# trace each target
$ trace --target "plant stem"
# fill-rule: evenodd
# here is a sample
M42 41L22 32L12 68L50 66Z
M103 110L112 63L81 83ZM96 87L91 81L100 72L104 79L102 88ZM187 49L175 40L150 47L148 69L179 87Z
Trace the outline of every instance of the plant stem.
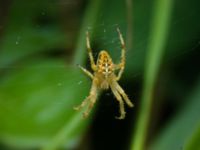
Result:
M81 65L84 64L85 59L87 55L86 54L86 38L85 40L86 35L87 34L85 34L89 27L91 27L95 25L97 19L98 13L101 7L102 0L90 0L90 3L87 9L86 10L82 25L80 31L80 32L77 43L75 50L75 52L73 62L74 65L79 64ZM93 32L95 31L90 31L90 35Z
M133 0L126 0L127 16L127 26L126 41L126 49L129 50L132 48L133 36L132 36L133 34L133 30L132 32L133 26L133 5L132 7L133 3Z
M82 117L83 116L79 113L76 113L78 114L74 114L76 115L72 117L71 121L66 123L58 132L49 143L42 148L42 150L55 150L59 148L63 143L64 145L64 142L68 140L73 131L74 131L79 127L81 119L83 122Z
M165 46L167 39L168 28L170 23L170 19L172 7L172 1L174 0L156 0L154 6L153 18L150 31L150 35L151 35L148 46L148 50L146 58L146 63L145 67L143 89L141 105L140 107L138 120L136 125L136 129L134 133L135 134L132 142L131 149L132 150L144 150L145 148L146 141L147 135L147 131L150 119L151 106L153 102L153 94L159 69Z

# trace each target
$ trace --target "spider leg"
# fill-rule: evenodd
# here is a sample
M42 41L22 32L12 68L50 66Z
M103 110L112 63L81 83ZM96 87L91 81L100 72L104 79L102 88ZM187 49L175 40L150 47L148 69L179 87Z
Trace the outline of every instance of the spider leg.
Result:
M90 44L89 32L87 30L86 32L86 44L88 52L88 54L90 59L91 67L93 70L94 71L98 70L97 69L97 67L94 61L94 56L93 58L92 50Z
M116 88L112 85L110 85L111 87L111 89L114 95L118 101L119 102L119 106L120 116L118 117L115 118L117 119L124 119L125 117L126 112L125 111L124 107L124 103L121 97Z
M82 66L78 64L78 67L87 75L92 79L93 79L93 75L86 69L82 67Z
M89 114L95 103L97 98L97 87L95 82L93 82L92 85L90 92L90 95L81 103L82 104L78 106L73 109L78 110L80 109L86 105L86 103L89 103L89 105L87 109L83 114L83 117L86 118Z
M90 94L89 105L87 109L83 114L83 117L86 118L87 118L96 101L97 97L97 95L95 92L94 94Z
M133 103L131 102L127 95L121 87L116 81L114 84L117 90L122 96L126 103L129 107L134 107Z
M90 98L89 96L85 98L82 103L78 106L74 107L74 110L79 110L84 107Z
M89 105L87 109L83 114L83 117L86 118L89 114L95 103L97 98L97 86L95 80L94 80L92 84L91 91L90 89L89 101Z
M120 69L119 74L118 72L117 79L116 78L117 82L121 77L124 70L125 64L125 51L126 53L125 43L122 35L118 27L117 30L119 37L121 45L121 50L122 48L121 53L121 62L117 65L116 66L115 70L116 69Z

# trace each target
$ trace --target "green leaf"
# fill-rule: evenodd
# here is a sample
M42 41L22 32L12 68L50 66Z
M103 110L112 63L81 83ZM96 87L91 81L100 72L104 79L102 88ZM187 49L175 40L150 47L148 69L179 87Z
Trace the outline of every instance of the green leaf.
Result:
M197 81L197 86L189 98L187 98L187 102L188 102L176 116L170 121L159 135L152 145L151 148L153 150L175 150L183 148L184 149L189 140L190 142L190 137L196 132L200 133L198 132L200 131L196 130L199 126L200 122L199 118L200 110L200 100L199 102L200 96L200 79L198 83ZM198 138L198 142L199 144L199 140Z
M199 141L200 139L200 126L199 124L196 130L195 129L191 137L188 141L186 145L186 146L185 150L200 150L200 145Z
M86 77L82 75L78 68L67 66L62 62L54 60L35 60L29 62L23 67L10 70L9 74L4 77L0 85L0 138L3 143L20 148L27 147L36 147L43 146L51 142L54 137L60 133L63 129L70 130L63 140L68 147L79 139L85 128L85 125L89 119L83 120L81 117L81 112L74 111L73 107L80 104L83 99L87 96L89 88L89 83L90 83ZM66 137L68 140L64 141Z

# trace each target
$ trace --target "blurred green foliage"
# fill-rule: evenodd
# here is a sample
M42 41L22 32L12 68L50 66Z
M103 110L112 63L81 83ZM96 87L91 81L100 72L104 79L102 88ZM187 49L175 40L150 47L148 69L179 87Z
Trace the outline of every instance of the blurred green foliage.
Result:
M128 22L127 17L127 9L125 1L118 1L114 0L106 1L93 0L87 1L61 1L47 0L39 1L13 0L6 5L9 5L6 18L3 25L0 25L0 29L3 30L0 43L0 143L3 149L23 149L42 148L47 150L52 149L57 149L62 146L68 149L73 149L79 145L86 132L92 124L92 118L97 117L92 115L86 120L81 119L81 112L77 112L73 110L73 106L80 104L89 92L90 82L74 64L79 63L84 64L87 54L85 48L85 30L89 30L92 38L91 43L94 50L94 56L97 57L97 53L102 49L107 49L117 64L120 57L120 44L115 27L119 27L125 38ZM156 122L156 128L147 135L149 139L146 146L153 150L175 150L183 148L189 150L200 149L199 138L200 113L199 76L198 68L192 67L189 71L190 65L181 64L182 60L189 59L189 63L194 58L188 58L195 55L199 48L200 23L199 16L199 8L200 2L196 0L184 1L175 0L172 12L172 18L169 23L168 37L166 37L166 45L164 48L164 58L160 60L159 76L156 80L155 94L152 111L158 110L159 116L153 113L150 119L148 126ZM133 30L133 37L132 48L127 50L126 68L122 79L122 83L127 84L131 97L135 97L135 92L139 93L138 96L142 92L140 88L134 90L132 85L142 84L144 73L146 55L149 50L147 46L154 35L150 30L150 24L152 23L154 8L154 2L146 0L135 0L133 3L133 17L134 21ZM70 24L72 20L76 20L76 31L65 28L65 24ZM169 105L175 107L168 117L164 114ZM140 114L138 107L141 98L137 97L134 100L137 112L135 113ZM61 10L66 8L78 15L66 14ZM177 74L178 70L176 65L180 64L181 68L182 74ZM70 35L77 36L77 43L75 43ZM137 120L135 116L133 125L134 127ZM0 4L2 8L7 4ZM157 87L164 87L160 91ZM129 134L133 128L129 128ZM189 84L190 80L194 84ZM127 115L133 115L131 112ZM164 108L161 110L157 107ZM92 140L90 136L88 140Z
M79 72L77 68L66 64L64 60L52 58L44 57L44 51L62 48L67 42L66 36L61 30L57 16L58 14L58 7L53 7L54 2L49 3L49 1L39 1L29 2L22 0L18 1L14 1L11 5L8 22L6 22L5 35L2 41L0 56L1 72L0 101L1 105L0 118L1 122L0 127L0 140L11 147L22 148L39 147L44 146L50 142L54 136L58 134L63 127L70 127L71 124L75 117L80 118L73 109L74 106L79 104L84 97L89 88L88 80ZM73 132L70 131L66 145L71 146L75 141L79 140L87 119L79 126L77 125ZM68 137L65 135L64 139Z
M88 87L87 80L83 77L81 77L75 69L71 67L64 66L64 63L57 60L36 60L27 62L27 64L21 68L14 69L10 75L6 76L1 82L0 92L1 102L0 100L1 106L0 116L1 122L0 128L1 130L1 140L8 144L19 147L28 146L32 146L36 147L41 146L53 137L63 126L67 121L69 125L74 115L74 110L72 109L75 104L85 97L84 93L89 89L87 88L82 89L81 86ZM70 135L72 141L78 138L77 131L76 134ZM75 89L79 89L84 92L77 93Z
M199 131L197 130L199 127L200 121L199 117L200 111L199 106L200 108L200 102L199 97L200 99L200 92L199 94L200 88L200 79L197 83L196 87L194 87L193 91L190 96L186 99L186 103L177 113L173 118L173 119L169 121L168 125L164 128L162 133L160 134L159 138L156 139L151 148L153 150L158 150L163 149L161 150L175 149L179 149L181 148L189 150L198 149L200 149L200 143L195 141L199 141ZM198 135L194 135L198 137L198 139L193 138L192 137L193 133ZM188 143L189 141L191 145L186 148L186 147ZM192 138L191 142L190 138Z

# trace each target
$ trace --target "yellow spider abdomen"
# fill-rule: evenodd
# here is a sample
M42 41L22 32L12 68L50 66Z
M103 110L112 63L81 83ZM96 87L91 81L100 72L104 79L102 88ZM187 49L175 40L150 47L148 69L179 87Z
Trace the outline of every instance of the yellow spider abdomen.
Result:
M102 73L105 77L106 79L112 72L113 74L114 69L113 71L113 63L111 58L108 53L104 50L102 50L99 54L97 62L98 72L98 73Z

